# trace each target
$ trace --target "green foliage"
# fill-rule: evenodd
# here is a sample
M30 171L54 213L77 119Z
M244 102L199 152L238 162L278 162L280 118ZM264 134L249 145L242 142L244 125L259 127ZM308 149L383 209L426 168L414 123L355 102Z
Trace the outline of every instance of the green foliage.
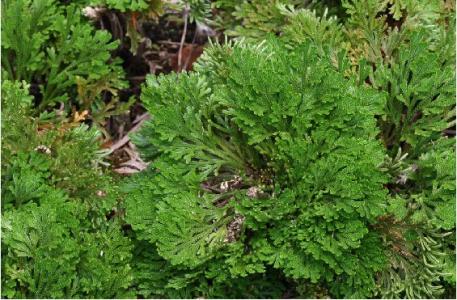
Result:
M2 1L2 181L2 298L444 298L455 298L455 190L455 5L450 1L387 0L303 1L287 0L219 1L101 0L61 1L50 0ZM105 30L96 30L82 14L85 6L104 6L125 17L128 35L133 41L141 36L138 24L155 18L165 10L176 11L168 20L180 27L184 21L203 23L238 40L221 45L211 43L191 72L147 77L140 100L152 116L132 138L143 159L151 162L148 169L120 183L106 168L107 151L100 151L100 132L108 117L125 111L133 101L119 104L119 90L125 87L120 61L110 55L119 46ZM98 125L98 129L81 123Z
M11 154L20 150L22 146L34 140L36 136L34 133L34 125L30 118L24 118L24 116L30 114L33 98L28 93L29 85L24 82L14 82L6 80L3 80L1 86L2 95L1 100L2 113L1 126L2 133L1 137L2 147L2 168L6 156L8 158Z
M2 295L11 298L117 298L123 296L122 291L129 286L130 269L127 263L131 256L129 241L123 237L116 226L110 226L97 232L89 232L81 229L85 216L85 208L75 202L68 202L62 194L58 196L45 195L40 200L40 207L35 204L24 205L20 209L6 212L2 215Z
M388 98L381 126L383 130L383 138L386 146L396 152L401 143L406 142L409 146L406 151L415 157L422 153L425 145L438 138L443 130L455 124L455 113L454 109L455 101L455 65L453 57L444 56L439 52L430 51L422 33L412 34L410 44L399 47L398 52L389 63L381 63L376 66L376 71L369 77L373 87L388 92Z
M147 298L157 298L165 296L169 298L194 298L198 297L213 298L280 298L287 292L287 288L282 282L284 279L281 273L277 271L269 272L265 274L256 274L234 280L224 277L216 281L207 278L221 275L221 271L216 264L207 269L206 277L202 271L191 271L172 265L156 253L155 249L151 247L149 243L139 242L136 246L134 253L135 258L133 267L136 281L136 287L140 296Z
M349 50L351 58L357 64L363 57L373 63L381 61L389 61L402 42L408 41L409 34L420 29L424 29L424 38L431 44L433 44L447 22L446 19L452 15L446 7L445 1L390 0L386 1L376 1L346 0L341 3L349 16L345 23L345 32L350 45Z
M117 189L115 181L101 167L102 158L99 152L98 132L85 126L65 123L56 128L41 128L40 120L30 116L32 110L32 97L28 95L28 85L17 81L3 80L2 85L2 268L2 297L15 298L98 298L129 297L128 291L132 278L130 267L131 251L130 241L123 236L117 221L107 222L105 215L117 205Z
M232 14L225 18L234 23L232 25L224 24L227 20L221 20L219 21L224 28L229 28L226 32L227 35L258 39L264 37L266 33L273 32L277 32L278 26L284 24L285 18L280 11L276 4L282 1L260 0L255 1L216 1L215 6L226 14L230 13Z
M235 0L216 0L212 5L219 10L213 22L216 27L220 27L224 29L226 34L230 36L256 40L265 38L267 34L272 33L279 34L283 32L283 27L290 22L290 13L297 9L299 15L302 9L306 9L298 22L304 24L303 32L305 35L298 38L302 39L315 29L313 17L308 15L320 16L325 15L329 12L329 6L332 15L340 11L339 6L331 1L323 1L269 0L239 1ZM296 17L294 12L292 18Z
M409 172L401 171L397 184L397 197L390 202L389 210L394 218L389 220L382 226L382 230L385 234L388 244L392 246L390 257L392 267L383 273L381 293L387 297L400 297L405 295L409 298L428 297L439 297L443 291L443 280L455 285L455 237L449 235L455 232L455 139L442 138L432 144L428 152L415 161Z
M57 128L42 128L39 119L32 118L27 113L32 111L31 104L31 98L27 93L28 85L6 80L2 84L2 135L2 181L5 185L2 191L2 207L12 205L16 207L42 195L37 191L45 192L56 187L64 190L72 196L92 204L94 210L104 208L99 213L104 213L114 205L115 197L107 197L107 202L101 201L95 192L100 191L104 193L115 188L109 176L100 178L104 173L102 169L103 154L99 149L98 137L99 133L94 129L88 129L86 125L72 124L62 124Z
M286 24L283 29L282 35L283 39L293 44L302 42L306 39L311 39L314 43L320 47L329 47L335 49L342 46L343 38L342 26L338 22L336 16L330 17L327 16L328 10L325 11L322 17L319 17L316 12L308 9L295 9L291 6L287 6L279 6L283 15L287 16Z
M213 4L219 10L214 21L214 26L224 28L226 35L258 41L265 38L267 34L272 33L279 35L289 35L290 42L299 42L306 38L316 39L318 44L324 42L336 50L344 49L348 51L351 60L354 66L363 58L371 62L388 61L401 43L408 40L408 35L420 28L424 29L426 41L438 50L437 42L443 34L443 28L447 27L453 17L455 6L449 1L388 0L384 1L369 0L317 1L269 0L243 1L219 0ZM450 41L446 46L453 45L454 41Z
M440 1L346 1L342 4L348 9L349 17L346 23L347 35L351 44L349 55L353 61L360 61L358 68L360 82L365 82L387 95L386 105L378 120L382 132L381 137L388 151L387 171L392 177L389 187L392 197L389 201L388 213L377 225L388 248L389 267L382 271L379 278L379 296L390 298L436 298L455 293L455 238L449 237L455 230L455 139L446 139L442 137L448 128L455 128L455 41L450 38L454 36L454 17L450 14L452 8L446 7L447 3Z
M392 247L388 253L390 268L386 268L379 276L380 294L383 298L405 298L414 299L427 297L428 298L438 298L443 294L444 290L442 284L443 276L448 276L453 273L447 273L446 264L446 258L455 257L455 250L453 256L443 251L446 247L443 247L448 237L445 235L434 232L424 233L416 228L412 228L405 231L401 231L402 225L394 225L389 230L396 233L398 240L388 240L384 242Z
M306 43L290 51L276 39L256 48L243 43L210 47L196 68L197 73L163 76L148 79L141 98L154 118L133 139L146 158L155 158L152 169L137 181L134 194L126 200L126 217L138 238L147 241L174 270L186 269L188 275L218 268L218 274L208 271L203 274L214 282L237 282L247 276L269 275L270 270L279 269L291 281L305 279L314 283L321 282L337 297L364 297L372 295L375 285L374 274L383 267L385 262L379 236L369 228L385 210L386 192L383 186L387 179L376 167L384 158L382 147L375 139L377 132L374 115L382 106L383 98L363 88L357 88L353 79L345 80L328 59L319 59L316 46Z
M111 35L105 31L95 31L93 27L84 20L77 5L62 6L53 0L26 0L14 1L4 0L2 4L2 67L6 72L6 77L12 80L24 80L28 83L38 87L40 92L36 99L38 112L42 112L60 102L65 104L65 108L68 112L74 104L80 105L86 109L93 108L93 114L97 115L97 108L103 100L100 95L95 99L91 99L91 103L86 103L87 99L77 94L78 80L85 80L87 84L104 87L100 91L111 92L126 86L122 79L123 72L119 65L119 60L111 58L110 52L118 47L118 42L111 42ZM117 98L110 105L115 106Z
M411 218L416 222L426 222L431 224L434 228L447 230L451 230L455 228L455 197L456 189L455 184L456 172L455 167L456 163L455 152L455 139L441 139L432 145L431 149L426 153L422 155L418 161L418 171L414 173L411 179L418 187L417 189L418 195L413 187L410 192L415 194L415 211Z
M360 80L387 94L386 106L379 119L379 125L382 131L381 137L388 151L387 170L392 177L389 185L392 197L389 201L388 211L390 215L383 218L378 225L385 244L388 248L389 267L382 271L379 278L379 295L389 298L436 298L455 293L455 139L442 138L448 128L455 128L455 55L454 28L455 20L445 2L438 1L345 1L350 16L347 22L348 36L352 44L349 54L354 61L360 60L359 68Z
M120 0L122 1L116 0L90 0L90 5L101 5L109 8L118 10L122 12L132 11L136 12L137 11L160 10L163 4L161 0Z
M299 295L310 297L365 297L370 296L418 298L451 295L455 285L455 240L448 235L455 232L455 140L442 138L444 132L455 127L455 66L452 7L438 2L396 1L344 1L348 16L339 20L328 16L325 10L312 11L282 2L271 6L255 7L257 2L218 1L215 6L226 11L237 11L240 15L228 28L239 28L229 34L259 41L272 32L280 35L288 50L272 42L256 47L240 44L211 47L203 56L193 74L150 79L143 91L143 100L154 118L134 139L144 158L154 161L152 170L142 178L141 190L149 190L147 196L138 195L127 200L127 218L139 238L157 247L156 255L171 265L170 277L176 276L171 270L189 268L194 272L215 264L223 255L224 261L217 269L227 269L227 274L209 278L226 282L267 273L270 268L280 269ZM365 171L378 169L373 161L381 162L385 155L381 168L389 178L377 179L389 189L391 196L376 195L373 188L369 193L377 202L361 195L377 177L361 180ZM331 103L338 103L344 113L361 118L354 122L348 117L342 124L332 108ZM365 102L351 101L352 114L344 105L342 91L348 91ZM363 196L370 212L359 207L351 211L351 201ZM299 206L294 200L298 197L318 201L311 208ZM376 135L384 144L387 153L369 144ZM332 77L332 71L344 73L348 87ZM330 197L326 193L342 197L336 206L327 206ZM348 139L345 135L361 137L360 126L371 131L360 140ZM362 115L376 117L380 133ZM194 218L180 211L190 207L198 217ZM356 89L351 74L357 74L357 83L368 88ZM320 92L295 95L294 90L313 91L313 87ZM340 215L342 211L350 215L353 211L365 220ZM343 169L352 180L345 180L337 176ZM195 291L198 283L193 282L186 285ZM366 261L357 256L358 252L366 254ZM325 147L329 141L338 149ZM364 183L359 190L353 182ZM328 100L338 94L338 102ZM364 154L372 159L364 164ZM349 231L336 233L342 226ZM312 45L309 53L303 43ZM348 259L349 248L355 260ZM319 121L319 117L328 117L329 121ZM325 239L332 232L332 239Z
M395 180L392 190L396 195L389 200L388 211L390 215L382 218L376 226L383 236L384 244L388 246L389 267L381 272L380 279L380 293L383 297L432 298L442 297L444 290L445 282L449 283L448 289L452 290L455 285L455 150L455 139L442 138L424 147L428 150L417 159L409 159L408 154L398 155L394 160L389 159L388 168Z
M211 15L211 5L210 1L204 0L185 0L187 1L184 1L189 3L190 14L189 14L191 23L192 22L198 22L202 23L207 22L207 21Z
M77 230L78 222L72 215L80 214L76 207L69 205L63 205L64 199L49 197L42 202L50 202L56 206L46 205L38 208L34 205L26 206L20 211L6 212L2 217L2 270L6 273L2 274L3 295L13 298L28 297L65 297L64 289L71 286L73 276L75 272L79 254L74 250L78 248L77 241L65 237ZM60 201L61 205L57 205Z

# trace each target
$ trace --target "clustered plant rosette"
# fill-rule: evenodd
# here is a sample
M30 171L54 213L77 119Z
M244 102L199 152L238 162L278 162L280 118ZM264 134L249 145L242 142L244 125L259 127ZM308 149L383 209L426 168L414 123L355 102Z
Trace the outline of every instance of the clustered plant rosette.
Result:
M142 100L153 117L133 139L145 158L153 161L150 171L132 181L129 191L133 191L126 201L126 220L131 224L138 239L149 242L153 250L175 268L191 273L201 272L215 285L239 280L249 275L280 271L291 280L303 280L328 286L331 295L338 297L366 297L372 295L375 287L375 272L381 270L386 263L380 238L371 226L386 210L387 191L384 187L388 177L377 168L384 158L383 146L376 138L378 131L374 116L383 104L384 95L356 85L354 79L345 79L339 69L344 63L335 66L328 58L321 58L313 44L304 43L290 50L277 39L271 39L257 47L243 43L215 45L208 49L195 68L196 72L148 78L142 92ZM171 272L167 281L175 281Z

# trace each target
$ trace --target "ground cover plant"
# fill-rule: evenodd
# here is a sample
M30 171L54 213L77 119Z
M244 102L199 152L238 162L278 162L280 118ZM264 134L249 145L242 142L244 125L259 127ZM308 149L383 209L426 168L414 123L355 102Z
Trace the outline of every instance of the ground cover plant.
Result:
M456 259L455 58L455 2L434 0L338 1L253 0L110 1L2 0L1 167L1 256L1 296L9 298L455 298Z

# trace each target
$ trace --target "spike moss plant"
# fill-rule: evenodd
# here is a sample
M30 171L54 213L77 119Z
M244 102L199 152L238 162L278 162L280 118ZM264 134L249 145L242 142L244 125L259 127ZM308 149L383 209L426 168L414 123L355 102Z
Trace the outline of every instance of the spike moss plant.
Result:
M375 228L376 219L386 213L388 176L379 167L385 156L383 145L376 137L378 133L375 116L386 101L382 94L357 86L354 80L345 78L329 59L322 58L312 44L304 43L291 50L275 38L259 46L237 43L233 45L212 45L195 68L196 72L148 78L141 99L153 117L133 139L144 157L153 161L150 170L131 181L126 206L126 217L139 241L150 244L142 250L162 261L168 272L161 274L165 286L174 287L179 279L182 292L191 285L191 296L217 297L229 286L263 277L270 278L280 275L297 286L304 285L325 287L327 293L335 297L373 297L376 287L375 275L388 264L380 233ZM150 286L144 296L168 292ZM268 297L269 290L257 290L255 297ZM277 285L277 297L287 291ZM244 297L234 291L232 296Z
M107 0L58 1L54 0L2 0L1 123L1 294L2 298L424 298L455 298L456 265L455 40L455 5L450 1L388 0L302 1L293 0L211 1ZM148 169L126 179L109 171L100 132L108 139L120 120L110 118L125 111L132 101L120 102L127 83L124 79L124 65L117 55L119 44L107 30L99 30L83 14L89 6L101 5L113 10L106 15L130 21L126 29L133 49L147 18L138 18L163 6L184 8L190 22L223 30L238 41L210 44L189 73L148 76L142 88L141 101L152 117L130 138L145 161L150 162Z

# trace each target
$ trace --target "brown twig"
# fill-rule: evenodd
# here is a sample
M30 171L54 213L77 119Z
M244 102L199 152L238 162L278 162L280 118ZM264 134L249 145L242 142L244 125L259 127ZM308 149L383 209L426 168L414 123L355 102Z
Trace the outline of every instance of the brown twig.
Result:
M183 47L185 42L185 38L187 33L188 20L189 8L187 4L183 12L184 23L184 27L183 32L181 38L180 45L178 53L178 69L181 70L182 70L181 66L182 54Z
M134 123L136 123L136 125L131 128L126 135L125 135L119 140L110 147L110 152L114 152L116 150L120 148L130 141L130 139L129 134L138 130L142 123L148 119L149 119L149 114L147 113L145 113L138 117L137 117Z
M185 70L187 69L190 59L191 58L195 48L195 45L194 44L197 36L197 32L196 30L191 44L192 46L191 50L189 55L188 55L183 68Z
M177 46L181 44L180 42L176 42L165 40L160 40L156 42L159 44L166 44L174 46ZM183 43L186 44L188 43Z

